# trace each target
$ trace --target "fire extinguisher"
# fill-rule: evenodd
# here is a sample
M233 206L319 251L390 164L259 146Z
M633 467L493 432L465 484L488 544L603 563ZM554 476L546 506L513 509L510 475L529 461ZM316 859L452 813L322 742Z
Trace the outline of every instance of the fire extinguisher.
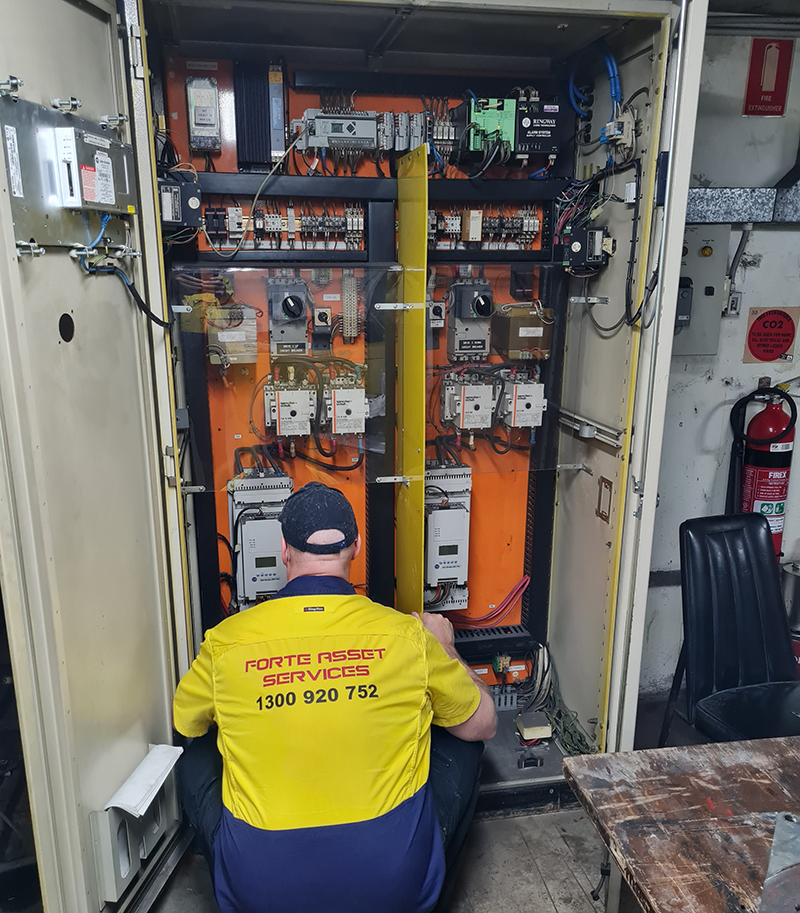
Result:
M728 483L726 513L756 512L764 515L770 524L776 556L780 558L797 415L797 408L792 397L780 388L767 386L739 400L731 410L731 423L734 439ZM748 405L756 400L766 402L765 407L752 418L745 432L744 425ZM790 415L785 412L783 403L789 404Z

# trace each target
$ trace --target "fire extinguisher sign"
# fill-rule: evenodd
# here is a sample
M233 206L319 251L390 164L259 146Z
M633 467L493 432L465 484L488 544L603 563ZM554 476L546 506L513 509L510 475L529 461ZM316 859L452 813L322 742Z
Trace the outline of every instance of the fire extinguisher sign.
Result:
M757 363L781 361L792 361L798 322L800 318L800 308L792 307L790 308L751 308L749 312L744 358L744 363Z
M785 112L793 57L794 43L793 39L777 39L753 38L743 110L743 116L783 116Z

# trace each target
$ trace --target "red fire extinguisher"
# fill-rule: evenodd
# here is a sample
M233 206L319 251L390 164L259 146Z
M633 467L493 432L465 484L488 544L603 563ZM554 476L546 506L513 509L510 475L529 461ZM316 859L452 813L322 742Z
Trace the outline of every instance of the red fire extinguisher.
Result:
M729 480L729 509L733 508L732 512L756 512L766 517L770 525L776 556L780 558L797 417L797 409L792 397L779 388L765 388L740 400L733 408L731 418L734 435L734 453L731 467L736 477L733 481L733 491ZM745 433L743 429L747 405L756 399L766 401L765 407L752 418ZM789 405L790 415L784 409L784 403Z

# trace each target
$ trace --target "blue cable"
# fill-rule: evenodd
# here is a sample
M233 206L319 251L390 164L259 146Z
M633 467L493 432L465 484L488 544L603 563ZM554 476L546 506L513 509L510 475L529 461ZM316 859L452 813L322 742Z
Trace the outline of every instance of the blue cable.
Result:
M106 228L110 220L110 214L104 213L101 218L101 227L98 236L89 245L89 249L93 249L102 239Z
M321 161L323 172L323 174L328 175L328 172L326 164L326 153L325 148L321 148Z

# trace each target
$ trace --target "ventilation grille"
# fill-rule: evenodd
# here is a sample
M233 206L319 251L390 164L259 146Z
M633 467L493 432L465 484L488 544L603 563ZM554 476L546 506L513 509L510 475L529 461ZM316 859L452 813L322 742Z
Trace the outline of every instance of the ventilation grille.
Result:
M475 629L459 629L455 631L455 641L477 641L490 640L507 637L530 636L526 628L520 625L514 625L512 626L506 626Z

